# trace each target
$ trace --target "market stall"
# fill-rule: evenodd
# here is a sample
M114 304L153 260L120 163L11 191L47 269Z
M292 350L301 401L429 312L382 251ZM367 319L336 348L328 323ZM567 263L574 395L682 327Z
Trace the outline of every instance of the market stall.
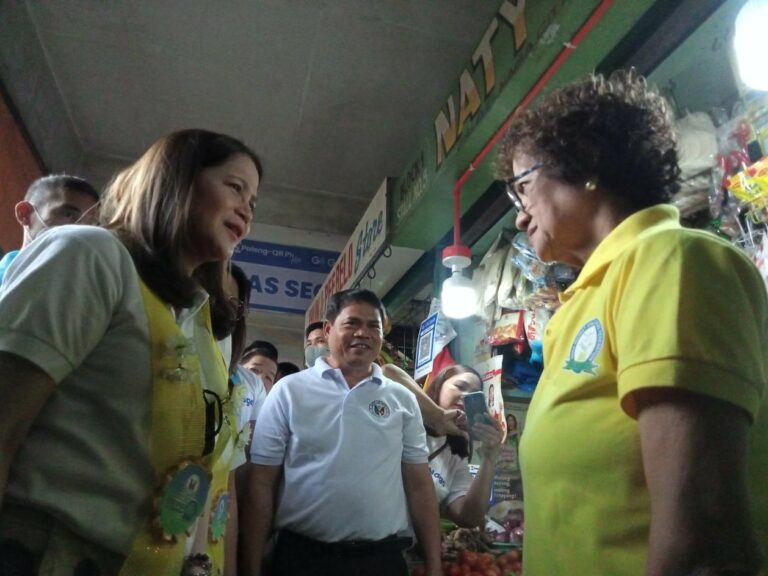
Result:
M442 279L456 275L456 259L444 261L451 271L441 265L437 254L450 240L448 233L432 249L433 271L411 270L385 300L396 309L403 299L403 285L412 290L428 284L435 299L431 313L423 320L416 344L415 377L426 385L445 361L444 349L452 362L472 365L483 375L483 388L491 415L502 421L506 436L503 455L496 469L485 529L476 532L446 528L444 551L445 570L449 575L484 569L492 573L518 573L524 542L523 494L517 455L518 439L524 433L526 411L543 366L542 336L559 305L558 294L577 278L579 270L560 264L544 264L537 259L525 236L514 231L511 203L506 214L487 220L483 234L473 230L470 242L459 233L459 227L470 229L475 222L462 219L484 204L487 211L498 206L504 187L490 183L485 194L470 192L471 201L458 200L458 192L476 170L482 180L492 170L484 152L491 152L494 140L474 159L455 187L454 248L462 240L472 248L458 274L472 281L474 313L452 321L438 311ZM703 229L732 241L751 257L768 283L768 108L767 84L756 89L743 82L733 44L738 15L746 0L700 3L683 26L677 20L682 13L659 1L622 29L616 44L593 49L594 60L586 70L583 61L564 64L559 76L546 70L539 79L550 87L592 70L599 61L604 71L636 64L672 103L676 113L682 186L673 200L686 226ZM612 17L626 8L622 2L599 4L575 33L585 45L592 30L604 34L603 26L620 27ZM420 174L419 193L405 194L405 207L395 208L396 220L408 221L429 184L445 176L439 165L445 161L438 138L438 163L433 173L425 169ZM589 370L596 336L586 331L571 359L574 369ZM419 234L407 221L393 236L415 240ZM539 22L532 6L527 6L523 18ZM527 26L528 39L540 31L534 26ZM447 339L443 323L454 332ZM521 100L527 106L535 96ZM435 228L435 218L430 219L430 230ZM652 29L668 37L653 36Z

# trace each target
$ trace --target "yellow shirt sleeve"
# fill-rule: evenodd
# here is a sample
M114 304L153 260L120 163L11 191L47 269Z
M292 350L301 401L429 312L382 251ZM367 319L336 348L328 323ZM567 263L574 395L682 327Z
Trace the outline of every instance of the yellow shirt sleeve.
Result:
M653 234L622 254L608 274L618 274L609 303L615 320L618 391L624 407L626 397L636 390L649 387L673 387L707 395L735 404L755 418L766 388L766 353L768 349L768 298L765 285L758 271L745 255L727 243L707 233L687 230L671 230Z

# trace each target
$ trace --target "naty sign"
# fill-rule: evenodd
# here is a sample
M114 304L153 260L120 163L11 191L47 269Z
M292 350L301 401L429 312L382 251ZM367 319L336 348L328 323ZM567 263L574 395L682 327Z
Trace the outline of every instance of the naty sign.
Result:
M324 319L326 301L334 293L352 286L367 272L369 268L385 247L388 234L387 204L389 179L385 179L367 209L361 220L339 256L333 268L330 272L307 310L305 317L305 325Z

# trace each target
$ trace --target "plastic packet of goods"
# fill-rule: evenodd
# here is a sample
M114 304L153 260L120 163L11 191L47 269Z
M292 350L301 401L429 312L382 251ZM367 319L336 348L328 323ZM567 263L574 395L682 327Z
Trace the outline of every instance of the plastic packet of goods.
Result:
M525 332L524 313L522 310L506 310L491 328L488 340L492 346L497 346L513 342L519 342L523 341Z
M483 309L496 302L497 292L505 257L508 250L507 242L502 231L496 238L491 246L483 257L480 263L473 272L472 281L476 292L479 296L479 308Z
M489 258L485 274L485 286L483 287L481 303L484 306L494 303L497 295L499 283L504 265L507 247L497 249Z
M707 169L712 167L718 148L716 129L710 117L704 112L699 112L688 114L676 122L676 130L678 137L678 149L679 165L682 179L686 179Z
M510 302L512 308L524 309L526 306L529 300L535 292L536 288L533 283L526 278L524 274L521 273L517 275L515 280L514 297Z
M545 308L553 311L560 307L559 293L556 289L543 286L537 288L525 299L523 308Z
M536 307L538 308L527 309L525 312L525 334L528 342L531 342L543 339L544 331L547 324L552 315L551 311L543 307Z
M714 218L720 217L723 211L725 202L726 201L725 190L722 186L724 176L722 167L716 166L711 172L708 198L710 210L710 215Z
M545 278L547 287L555 289L562 292L575 281L578 275L578 269L569 265L560 263L555 263L550 265Z
M500 307L507 308L516 308L515 289L516 281L517 277L521 275L521 272L514 262L513 257L515 250L514 246L510 246L505 260L504 267L499 284L497 296L497 302Z
M502 373L503 355L497 355L484 362L478 364L474 366L477 372L482 376L483 388L489 412L494 419L499 423L505 436L506 436L506 422L504 418L504 404L502 394Z
M750 201L757 197L768 194L768 156L751 164L736 174L725 179L725 186L730 191L738 198L745 201Z
M546 284L546 278L549 266L538 258L535 253L529 242L527 234L521 232L515 235L512 244L516 249L512 259L515 264L526 278L533 283L539 285Z

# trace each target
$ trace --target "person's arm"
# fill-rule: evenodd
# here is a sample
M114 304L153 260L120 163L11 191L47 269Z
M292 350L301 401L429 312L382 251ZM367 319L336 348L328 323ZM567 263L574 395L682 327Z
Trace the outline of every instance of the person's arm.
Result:
M11 465L19 448L25 439L32 424L54 390L55 386L54 380L42 370L30 362L16 355L4 352L0 352L0 414L0 506L2 504Z
M425 425L435 432L438 436L449 435L467 436L465 429L466 419L462 411L454 409L447 410L442 408L433 401L410 375L400 368L392 364L387 364L381 367L384 376L402 385L414 394L417 400Z
M500 455L503 432L499 423L494 419L491 424L476 423L473 429L482 443L478 451L482 459L477 474L470 485L466 495L458 498L448 505L447 510L450 519L460 527L483 527L490 500L495 469Z
M756 575L761 571L761 554L751 522L746 460L750 421L746 412L726 402L687 391L653 388L639 390L632 394L637 411L643 463L651 501L651 521L646 576L692 575Z
M243 535L247 537L247 545L244 539L240 548L241 568L241 574L245 576L260 576L266 543L272 531L278 487L282 471L282 466L275 466L246 463L247 470L246 493L244 499L244 507L240 523Z
M402 463L402 470L403 482L408 505L416 536L423 549L426 567L426 575L431 576L442 576L441 551L441 538L439 524L439 513L436 494L429 470L428 464L412 464Z
M235 472L234 470L229 473L228 484L228 513L227 524L225 532L225 549L224 576L238 576L237 563L238 539L238 516L237 493L235 479Z

